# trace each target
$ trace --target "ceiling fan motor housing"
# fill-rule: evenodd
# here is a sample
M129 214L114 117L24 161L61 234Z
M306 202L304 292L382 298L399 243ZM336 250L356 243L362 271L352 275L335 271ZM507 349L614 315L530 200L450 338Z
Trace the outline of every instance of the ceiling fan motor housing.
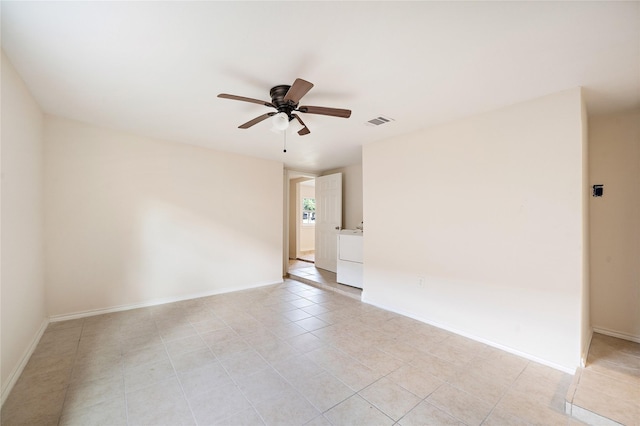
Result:
M273 87L270 91L270 95L272 100L272 104L277 108L278 112L282 112L286 113L289 118L289 121L293 120L292 112L296 109L298 104L293 102L289 100L285 101L284 98L289 90L291 86L289 85L279 85Z

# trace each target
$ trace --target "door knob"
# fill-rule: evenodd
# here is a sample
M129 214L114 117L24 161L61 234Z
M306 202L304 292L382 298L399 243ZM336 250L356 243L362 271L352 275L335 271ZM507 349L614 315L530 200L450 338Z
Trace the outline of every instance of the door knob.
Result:
M336 226L335 229L336 230L340 230L340 226Z

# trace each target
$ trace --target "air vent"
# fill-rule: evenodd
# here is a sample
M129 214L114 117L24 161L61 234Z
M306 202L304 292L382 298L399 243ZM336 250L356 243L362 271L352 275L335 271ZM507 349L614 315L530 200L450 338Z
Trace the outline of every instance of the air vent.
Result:
M388 123L392 121L396 121L391 118L383 116L379 116L369 120L365 124L372 126L379 126Z

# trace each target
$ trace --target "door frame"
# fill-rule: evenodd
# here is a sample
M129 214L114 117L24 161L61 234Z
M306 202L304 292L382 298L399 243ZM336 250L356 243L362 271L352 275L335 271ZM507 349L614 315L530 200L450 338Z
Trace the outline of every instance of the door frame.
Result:
M283 185L284 198L283 196L284 203L283 207L284 211L283 218L283 249L282 258L283 262L282 266L283 270L283 277L287 277L289 266L289 253L290 247L289 240L290 234L289 230L291 201L290 184L291 180L305 177L314 179L320 176L318 173L314 173L290 169L284 168Z

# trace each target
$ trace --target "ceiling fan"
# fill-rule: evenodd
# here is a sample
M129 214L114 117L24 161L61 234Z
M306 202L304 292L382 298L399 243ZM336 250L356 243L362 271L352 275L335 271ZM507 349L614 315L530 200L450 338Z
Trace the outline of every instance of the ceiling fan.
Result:
M345 118L349 118L351 114L351 110L313 106L299 106L299 100L315 85L298 77L294 82L292 86L286 85L279 85L271 88L270 92L271 102L223 93L218 95L219 98L229 99L259 104L276 109L276 112L269 112L253 119L239 126L242 129L247 129L261 122L272 116L274 128L278 130L286 130L289 126L290 122L295 119L302 127L297 133L302 136L309 134L310 131L296 112L331 116Z

